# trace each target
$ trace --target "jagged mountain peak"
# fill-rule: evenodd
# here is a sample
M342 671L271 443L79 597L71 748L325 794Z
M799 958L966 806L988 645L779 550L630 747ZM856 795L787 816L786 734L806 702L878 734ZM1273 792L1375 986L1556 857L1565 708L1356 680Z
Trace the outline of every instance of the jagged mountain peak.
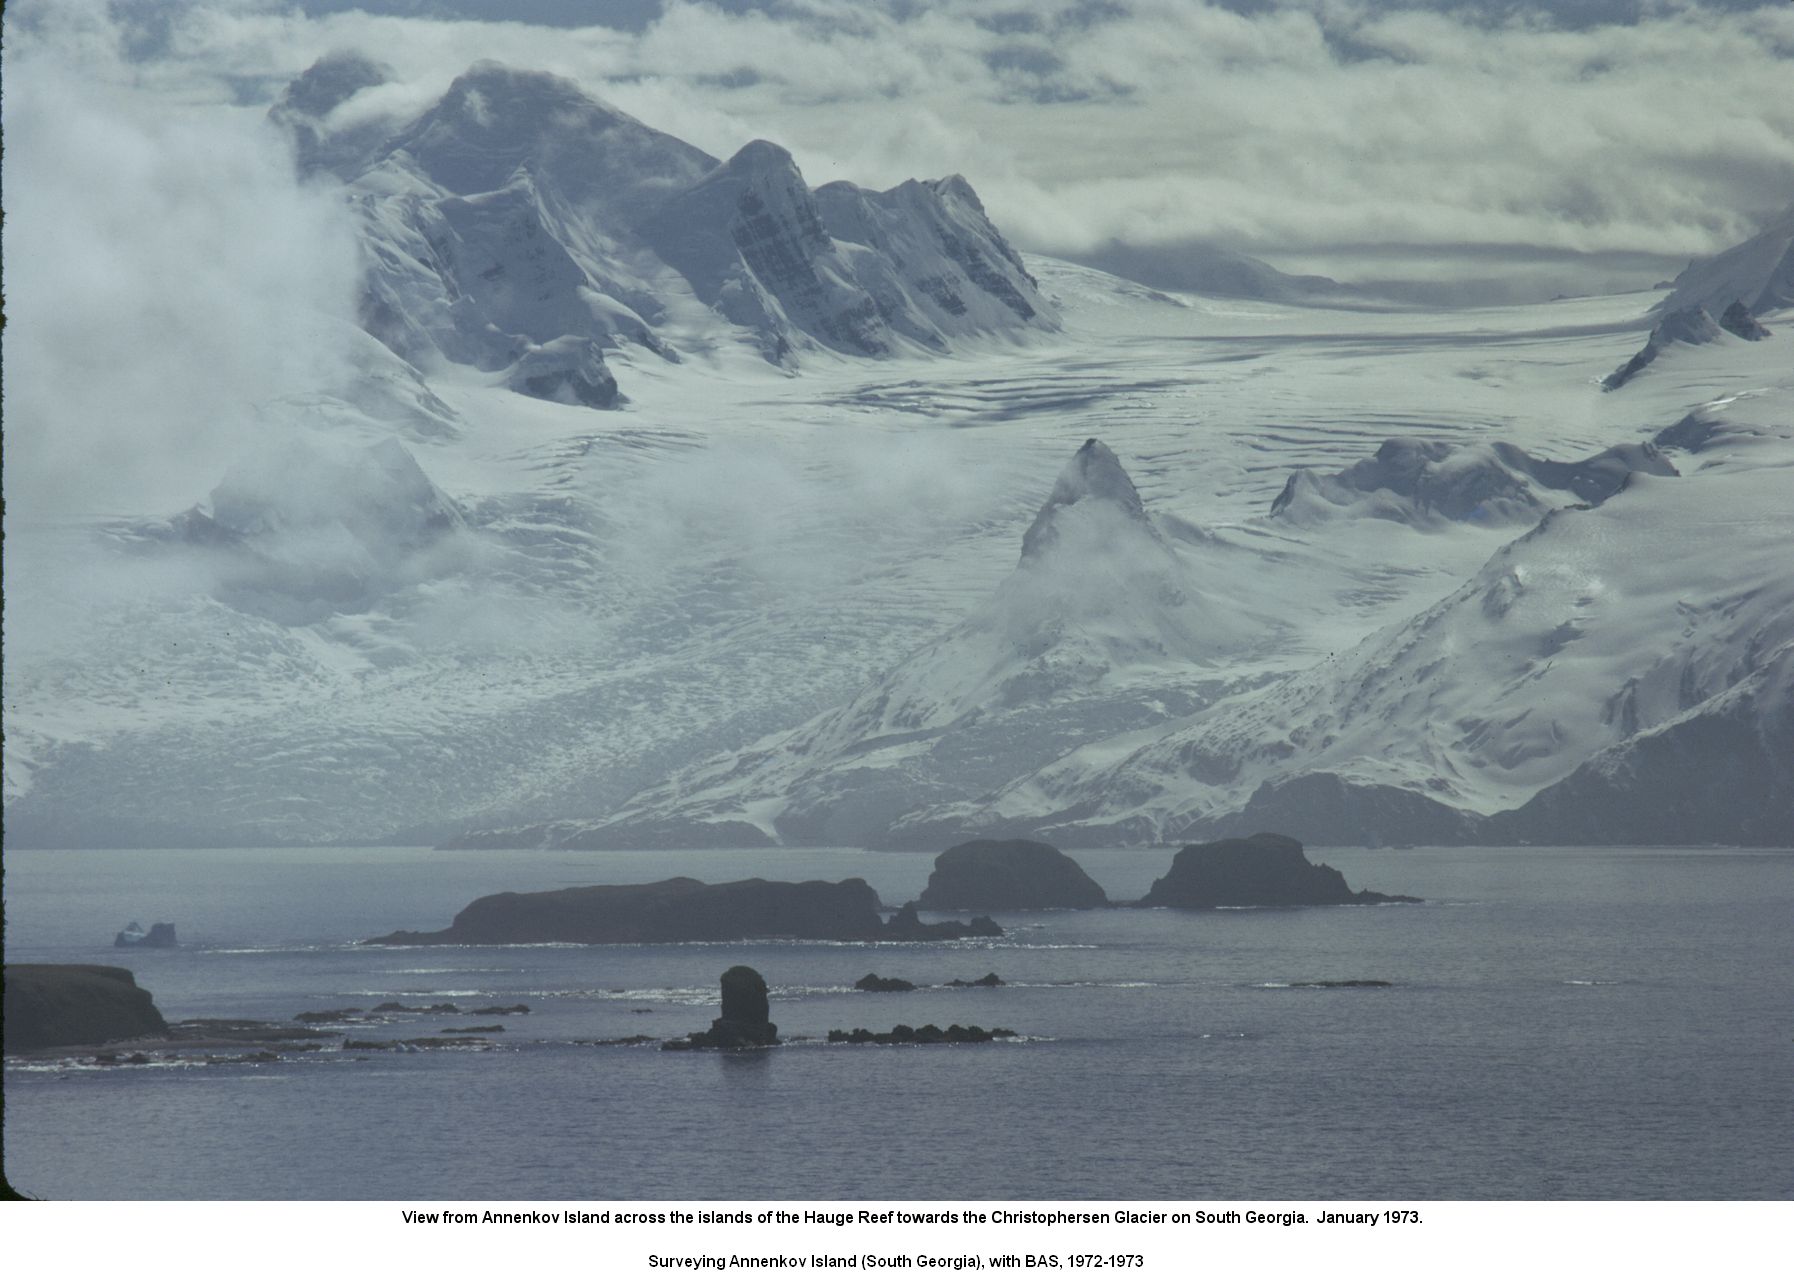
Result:
M491 59L480 59L454 79L438 103L438 109L465 117L475 126L490 129L519 116L538 117L543 111L573 109L583 116L579 123L586 126L619 122L636 123L640 122L589 94L576 81L548 72L516 67Z
M715 158L597 99L578 83L557 75L482 59L455 79L439 100L389 140L382 154L405 153L425 177L450 193L465 195L497 189L508 183L521 166L567 193L571 204L594 207L606 220L627 222L648 212L672 187L688 182L717 165Z
M1752 237L1709 258L1691 262L1674 280L1673 291L1653 308L1663 315L1700 306L1717 315L1740 303L1749 314L1759 316L1794 305L1794 203L1790 204Z
M1037 558L1056 539L1055 522L1061 510L1085 501L1101 501L1143 525L1149 525L1141 498L1126 470L1110 448L1092 437L1083 444L1061 472L1050 495L1024 536L1022 554L1023 561Z
M273 110L321 119L360 91L389 82L393 75L392 68L354 50L336 50L320 58L287 85Z
M488 371L507 370L532 349L576 350L583 386L566 393L559 361L551 374L527 367L505 381L524 391L588 406L618 402L604 353L633 343L677 362L663 331L721 326L777 364L823 349L850 356L886 357L906 351L946 352L960 338L1006 338L1058 327L1032 279L961 178L915 183L879 195L840 182L826 212L787 149L769 140L753 140L724 162L603 103L570 78L486 60L471 65L427 108L404 123L363 110L337 122L320 117L384 73L363 58L318 65L298 79L272 117L293 134L302 168L330 170L350 185L369 246L361 309L364 328L403 359L441 357Z

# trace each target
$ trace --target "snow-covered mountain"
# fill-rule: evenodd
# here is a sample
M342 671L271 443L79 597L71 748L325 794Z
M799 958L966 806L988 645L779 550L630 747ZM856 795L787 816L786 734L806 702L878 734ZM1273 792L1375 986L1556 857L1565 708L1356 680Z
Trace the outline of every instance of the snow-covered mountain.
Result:
M1702 344L1678 343L1619 394L1599 380L1637 345L1641 296L1447 314L1177 298L1008 247L961 180L809 189L784 150L757 142L722 164L551 77L479 65L420 114L388 118L380 67L336 58L303 75L273 110L316 182L348 198L366 255L361 329L319 331L335 372L257 404L241 455L194 445L181 497L93 516L7 520L6 781L8 845L446 840L629 845L838 841L940 847L974 833L1100 843L1274 827L1309 840L1794 840L1788 809L1794 404L1784 308L1768 306ZM165 375L203 378L215 369L174 361ZM1780 268L1767 251L1733 282Z
M1020 561L986 601L966 618L845 703L788 732L679 772L638 794L611 819L469 836L461 844L560 843L582 846L680 842L927 843L935 828L916 825L929 807L971 798L1062 754L1083 739L1136 729L1194 709L1228 689L1226 666L1278 637L1279 622L1206 593L1200 569L1185 562L1144 506L1121 462L1103 442L1090 438L1072 455L1021 540Z
M1657 303L1656 310L1663 314L1700 307L1717 317L1739 303L1748 314L1758 316L1794 306L1794 202L1757 235L1712 257L1692 262L1673 280L1671 293Z
M1057 320L963 178L912 183L878 194L841 181L812 192L788 152L768 141L753 141L725 163L605 105L565 79L482 61L457 78L440 100L409 121L370 117L358 104L386 81L386 71L362 57L340 56L317 63L291 85L270 113L293 136L301 164L344 180L361 221L368 268L361 313L367 330L414 365L440 358L488 371L509 370L503 382L522 393L591 406L614 406L618 391L603 352L636 345L672 361L736 332L781 364L818 349L884 358L902 349L945 350L964 338L1051 331Z

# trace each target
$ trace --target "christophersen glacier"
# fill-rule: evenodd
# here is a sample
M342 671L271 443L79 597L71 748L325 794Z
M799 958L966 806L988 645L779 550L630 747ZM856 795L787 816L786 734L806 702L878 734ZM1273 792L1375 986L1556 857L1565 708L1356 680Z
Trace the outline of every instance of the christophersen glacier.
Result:
M971 836L1107 846L1275 829L1312 843L1794 843L1794 386L1788 213L1741 247L1684 271L1672 296L1624 295L1457 311L1173 295L1011 247L962 177L810 188L790 152L762 139L721 160L619 112L568 80L482 61L421 110L389 115L385 67L339 55L294 80L270 112L306 183L344 202L359 238L358 328L330 335L345 352L335 380L258 404L256 455L209 457L201 502L7 524L5 834L14 845L449 842L463 846L846 845L937 848ZM1646 336L1651 356L1604 390Z

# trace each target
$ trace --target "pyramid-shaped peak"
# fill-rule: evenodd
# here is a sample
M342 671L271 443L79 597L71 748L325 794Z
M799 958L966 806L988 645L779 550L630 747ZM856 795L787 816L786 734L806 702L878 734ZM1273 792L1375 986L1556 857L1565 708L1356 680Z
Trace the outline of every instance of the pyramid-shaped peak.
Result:
M1053 520L1061 509L1089 500L1102 501L1119 509L1131 518L1146 522L1146 514L1136 487L1114 452L1097 439L1091 438L1084 443L1061 472L1051 493L1023 538L1023 560L1036 556L1051 540Z

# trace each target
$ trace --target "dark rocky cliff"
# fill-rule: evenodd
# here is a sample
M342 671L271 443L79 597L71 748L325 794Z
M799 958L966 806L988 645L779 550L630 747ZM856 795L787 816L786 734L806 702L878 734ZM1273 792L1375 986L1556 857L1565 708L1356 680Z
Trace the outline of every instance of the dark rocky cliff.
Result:
M167 1034L169 1028L148 991L137 986L132 972L123 968L99 965L9 964L4 967L4 1050L8 1053L67 1046L94 1046L114 1041Z

